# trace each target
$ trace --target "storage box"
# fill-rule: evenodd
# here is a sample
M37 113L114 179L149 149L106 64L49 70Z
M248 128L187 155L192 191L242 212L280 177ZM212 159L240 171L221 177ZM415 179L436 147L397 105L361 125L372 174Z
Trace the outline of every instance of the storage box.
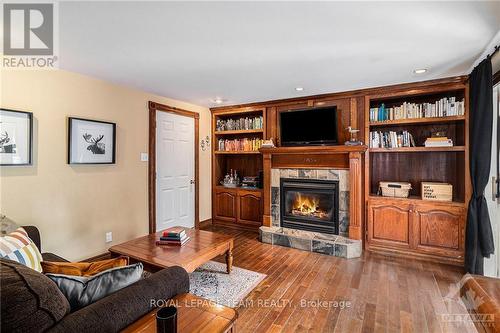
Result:
M421 190L422 200L429 200L448 201L452 201L453 186L447 183L429 182L421 182Z
M411 189L411 183L399 182L379 182L379 189L381 192L382 196L389 197L394 197L407 198Z

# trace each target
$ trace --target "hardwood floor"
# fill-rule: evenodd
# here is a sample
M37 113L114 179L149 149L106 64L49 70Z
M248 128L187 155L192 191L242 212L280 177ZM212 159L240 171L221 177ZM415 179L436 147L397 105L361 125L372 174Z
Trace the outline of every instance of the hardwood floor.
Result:
M415 260L397 259L365 252L361 258L348 260L259 242L257 233L210 226L207 230L233 235L235 239L233 266L260 272L268 275L248 296L238 309L239 315L236 325L237 332L428 332L477 332L472 322L449 321L449 314L460 315L454 317L468 319L467 311L458 295L459 282L463 274L459 267L429 263ZM224 258L219 256L218 261L224 262Z

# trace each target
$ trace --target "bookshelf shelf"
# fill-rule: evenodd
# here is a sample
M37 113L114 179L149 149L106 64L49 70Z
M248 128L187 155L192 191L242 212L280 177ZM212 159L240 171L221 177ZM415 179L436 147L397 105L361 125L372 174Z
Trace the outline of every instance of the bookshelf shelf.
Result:
M227 154L231 155L244 154L260 154L260 152L258 151L214 151L215 154L219 154L222 155Z
M461 121L465 121L465 116L450 116L448 117L435 117L419 118L407 119L391 120L375 122L370 122L369 125L371 127L378 127L394 125L422 124L439 123L443 123Z
M252 130L235 130L221 131L217 131L216 130L215 135L230 135L247 134L262 133L265 131L262 129L254 129Z
M261 107L240 107L222 110L212 110L212 194L212 224L242 229L255 230L262 225L263 209L263 190L256 188L238 187L234 188L222 186L220 183L229 172L236 171L240 179L247 177L258 177L263 169L263 155L257 150L248 150L257 146L257 140L263 140L267 138L266 108ZM255 123L246 124L246 119L255 121L255 118L261 118ZM230 126L226 126L230 121L234 121ZM226 149L238 149L236 150L224 150Z
M456 84L437 84L418 89L417 93L411 88L389 93L376 94L365 97L365 106L364 139L367 144L389 146L396 140L407 146L409 141L417 147L383 148L369 148L365 156L365 189L367 238L365 247L370 250L388 253L395 251L407 257L418 257L436 261L462 265L464 256L464 239L467 204L471 194L469 170L469 140L468 136L469 122L469 94L467 81ZM390 108L390 118L401 111L400 106L404 103L428 106L445 98L463 102L459 114L463 111L464 115L401 119L395 120L375 121L377 113L383 103L385 109ZM422 182L433 182L451 184L453 201L422 200ZM383 197L377 194L380 182L398 182L411 184L410 196L406 198ZM442 136L452 141L455 146L449 147L425 147L424 144L430 137ZM445 114L441 104L440 108L431 109L431 114ZM410 108L401 112L414 115L415 109Z
M393 201L396 206L399 202L399 204L404 203L423 203L432 204L432 203L448 205L459 207L463 207L467 206L465 202L455 201L433 201L420 199L422 198L418 196L409 196L408 198L386 197L372 193L372 194L368 195L370 200L374 200Z
M368 152L377 153L388 153L409 152L419 152L423 153L428 152L460 152L466 150L466 146L455 146L451 147L411 147L389 148L370 148Z

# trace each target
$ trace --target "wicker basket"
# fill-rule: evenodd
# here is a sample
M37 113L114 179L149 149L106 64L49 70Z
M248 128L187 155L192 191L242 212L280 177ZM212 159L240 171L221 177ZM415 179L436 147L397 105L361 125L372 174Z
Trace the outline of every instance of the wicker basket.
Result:
M388 197L392 197L407 198L409 195L411 188L411 183L397 182L380 182L379 185L379 192L381 192L382 196Z

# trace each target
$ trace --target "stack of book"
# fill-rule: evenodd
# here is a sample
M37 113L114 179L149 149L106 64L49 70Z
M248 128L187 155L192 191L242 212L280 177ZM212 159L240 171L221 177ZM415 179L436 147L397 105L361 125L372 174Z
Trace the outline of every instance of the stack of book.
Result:
M448 137L431 137L426 139L425 144L424 142L425 147L451 147L453 146L453 142L452 140L447 138Z
M184 229L180 227L175 227L177 228L172 228L164 231L161 236L159 240L156 241L156 245L166 245L181 246L185 244L190 238L187 235Z

